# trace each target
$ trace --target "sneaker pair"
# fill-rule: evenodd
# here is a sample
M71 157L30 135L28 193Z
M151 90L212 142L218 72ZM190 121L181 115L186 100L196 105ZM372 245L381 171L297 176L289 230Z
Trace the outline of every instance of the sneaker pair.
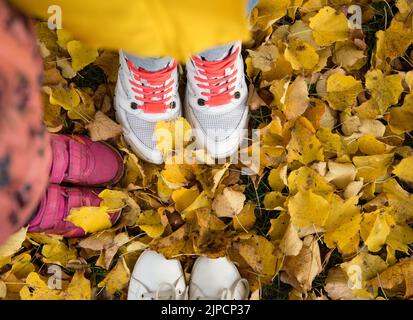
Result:
M189 285L187 288L184 272L180 263L177 259L168 260L162 255L148 249L141 254L134 268L129 286L128 296L128 300L215 300L219 299L224 300L244 300L248 299L249 291L249 285L247 280L241 277L235 265L227 258L212 259L205 257L199 257L193 266Z
M123 176L123 160L120 154L108 144L101 142L94 142L86 136L80 135L59 135L53 134L51 138L52 152L52 164L50 176L50 183L42 199L39 207L29 225L29 232L42 232L63 235L67 237L80 237L85 235L84 230L65 220L71 209L86 206L99 206L101 200L98 196L100 191L99 187L114 184ZM112 224L119 218L120 212L110 214Z
M156 140L154 136L156 122L173 120L180 116L184 113L193 130L195 141L198 148L205 149L214 159L221 159L233 155L237 150L245 135L248 124L248 114L247 101L248 91L244 74L244 64L241 54L241 42L236 42L230 48L219 60L211 60L201 55L192 56L186 64L187 82L183 109L178 91L179 83L179 75L176 61L172 60L165 68L159 71L151 72L137 66L124 53L120 51L120 64L115 96L115 106L117 119L122 125L125 139L134 151L144 160L160 165L163 161L162 153L156 149Z

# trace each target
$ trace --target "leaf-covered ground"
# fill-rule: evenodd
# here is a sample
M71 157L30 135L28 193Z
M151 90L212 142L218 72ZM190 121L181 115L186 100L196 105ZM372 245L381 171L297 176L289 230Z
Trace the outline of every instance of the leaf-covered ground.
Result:
M0 299L125 299L131 270L143 249L150 248L181 261L188 276L197 256L205 254L212 257L228 255L251 284L251 299L413 299L413 228L413 153L411 132L413 128L413 2L409 0L384 1L314 0L261 1L252 13L250 24L253 37L245 46L246 75L250 86L251 128L261 128L261 166L258 175L246 176L240 174L243 165L171 164L156 166L141 161L128 148L120 136L121 128L114 121L113 96L118 64L116 53L86 48L65 31L51 32L45 23L37 24L39 43L45 62L44 96L45 106L44 122L51 133L88 134L95 140L107 140L124 155L125 174L120 183L100 193L103 200L100 208L83 208L71 213L71 219L90 233L85 239L70 239L40 234L26 234L25 228L14 235L6 245L0 248ZM63 281L61 290L49 289L49 284L56 265L61 267ZM115 226L108 226L104 219L107 213L121 208L123 216ZM353 3L361 7L360 26L351 19L356 11L348 9ZM180 118L176 123L163 123L158 126L172 130L179 123L188 131L186 122ZM84 215L92 218L78 222L75 217Z

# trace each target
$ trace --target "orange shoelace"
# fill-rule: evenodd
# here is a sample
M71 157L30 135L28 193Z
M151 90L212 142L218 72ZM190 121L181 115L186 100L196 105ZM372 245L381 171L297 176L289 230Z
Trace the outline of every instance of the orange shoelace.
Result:
M205 105L212 106L220 106L229 103L235 94L231 94L232 85L236 82L237 70L235 67L235 63L239 52L239 47L237 50L224 59L217 61L205 61L195 56L192 59L199 70L199 73L206 78L196 76L195 80L203 84L197 84L200 89L208 90L200 93L207 98L205 100ZM226 73L227 69L231 69L232 72Z
M159 71L153 72L147 71L141 68L136 68L131 61L128 61L128 68L132 71L134 79L129 81L132 86L133 91L138 94L135 98L137 101L143 103L142 105L138 104L135 107L142 110L146 113L163 113L172 106L168 103L171 97L164 97L173 90L174 81L172 77L172 73L177 66L176 62L171 66ZM144 81L146 85L143 84Z

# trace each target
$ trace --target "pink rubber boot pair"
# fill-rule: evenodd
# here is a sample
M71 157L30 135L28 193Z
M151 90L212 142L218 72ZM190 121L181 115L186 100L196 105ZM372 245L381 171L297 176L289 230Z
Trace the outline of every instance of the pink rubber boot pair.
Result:
M50 184L41 202L37 213L29 225L29 232L42 232L62 235L66 237L80 237L85 235L84 230L65 220L71 209L84 206L99 206L101 199L97 196L102 189L98 188L113 184L119 181L123 174L123 161L121 155L114 149L105 143L92 141L87 136L79 135L52 135L51 141L53 157L50 178ZM112 225L119 218L120 212L111 215ZM63 183L82 187L70 187L59 185Z

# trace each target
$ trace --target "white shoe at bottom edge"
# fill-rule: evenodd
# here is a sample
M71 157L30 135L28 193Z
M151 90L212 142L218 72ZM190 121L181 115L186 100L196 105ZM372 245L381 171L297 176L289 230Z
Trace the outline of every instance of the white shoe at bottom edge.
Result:
M134 268L129 285L128 300L205 300L243 300L248 299L249 291L248 281L242 279L235 265L226 257L214 259L203 257L199 257L196 261L193 267L190 282L188 287L186 286L184 273L180 262L176 259L167 259L162 255L154 251L148 250L142 253L137 262Z

